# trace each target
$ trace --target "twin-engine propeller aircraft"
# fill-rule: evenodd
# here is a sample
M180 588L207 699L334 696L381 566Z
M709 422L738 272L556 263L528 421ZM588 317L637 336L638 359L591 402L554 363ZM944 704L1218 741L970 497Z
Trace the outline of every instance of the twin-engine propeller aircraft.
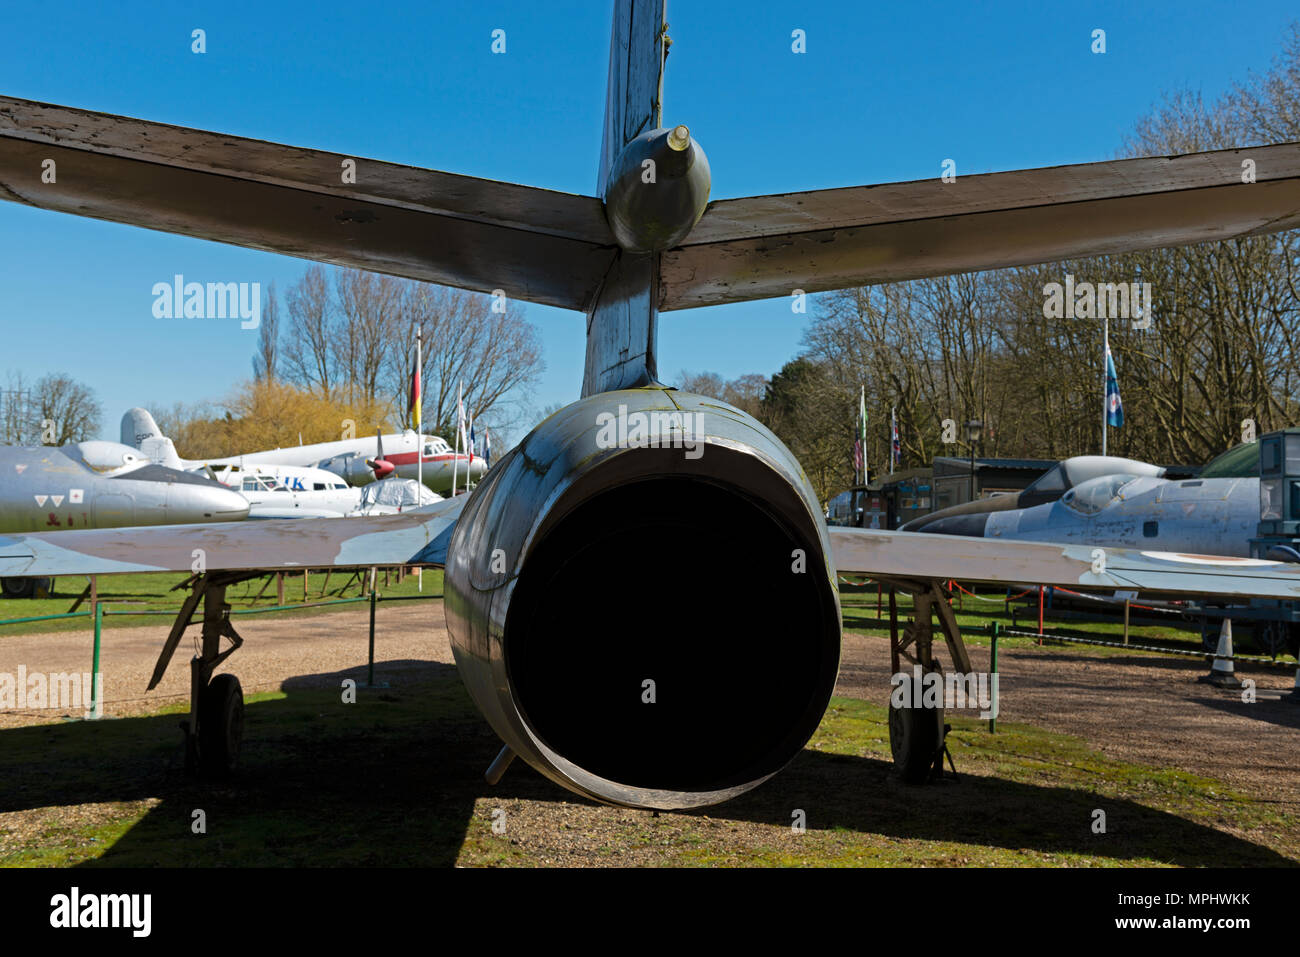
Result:
M837 675L841 629L837 573L868 574L916 596L917 618L893 652L934 670L930 615L936 611L956 670L970 673L970 662L938 583L946 579L1300 598L1300 568L1266 561L1196 559L1146 552L829 528L800 464L770 431L735 407L660 385L656 368L656 316L666 310L1233 237L1300 226L1300 143L1009 172L709 202L710 170L702 148L685 125L664 126L661 90L667 42L663 0L615 0L597 196L580 196L361 159L355 184L339 184L343 156L16 99L0 99L0 196L31 205L462 287L583 311L587 318L586 365L581 399L547 419L489 470L473 493L412 513L352 520L12 536L0 538L0 574L80 574L165 569L189 572L193 548L205 548L208 571L197 579L159 658L156 682L200 601L205 605L188 740L204 765L227 768L237 752L242 700L229 674L208 682L235 637L223 598L230 582L288 567L446 564L445 612L460 675L505 747L488 772L494 781L515 754L561 786L596 800L643 809L700 807L732 798L770 778L800 751L821 720ZM895 759L911 777L942 747L942 719L896 711ZM40 183L43 160L58 163L58 184ZM1256 182L1241 182L1246 158L1256 166ZM655 704L643 701L646 680L656 683Z
M486 460L471 453L456 453L445 440L437 436L419 436L412 430L392 434L288 447L206 460L184 460L179 457L172 440L162 434L151 414L143 408L132 408L124 416L120 426L122 442L134 445L156 462L176 468L221 468L259 465L284 469L320 469L339 477L350 486L358 487L393 476L412 479L420 477L426 487L437 493L450 493L454 487L463 489L479 480L486 471Z

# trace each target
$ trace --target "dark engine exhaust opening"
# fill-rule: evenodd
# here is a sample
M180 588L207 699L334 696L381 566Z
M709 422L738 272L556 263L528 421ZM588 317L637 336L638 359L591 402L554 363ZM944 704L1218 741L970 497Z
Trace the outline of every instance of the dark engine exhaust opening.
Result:
M824 711L838 668L840 623L813 522L796 523L733 486L698 477L654 476L597 494L561 518L529 555L510 603L504 650L507 672L520 713L535 735L553 751L592 774L631 787L679 791L712 791L756 781L779 770L812 735ZM804 551L804 572L793 571L795 549ZM654 702L649 704L646 681L653 681Z

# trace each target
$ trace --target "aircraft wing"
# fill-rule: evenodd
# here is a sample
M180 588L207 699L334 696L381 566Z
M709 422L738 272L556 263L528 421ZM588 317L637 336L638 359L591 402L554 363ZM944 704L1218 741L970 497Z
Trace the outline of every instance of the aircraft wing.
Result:
M588 311L617 252L598 199L0 96L0 197L29 205L480 291L502 290L511 298ZM958 177L714 201L682 245L662 254L657 305L668 310L923 277L1213 240L1300 227L1300 143L1144 158ZM55 160L56 181L43 182L44 161ZM355 181L344 181L347 161L355 161ZM1246 160L1251 162L1255 182L1242 182Z
M897 580L955 580L1011 585L1047 585L1197 594L1231 597L1260 597L1300 600L1300 565L1265 560L1098 547L840 527L829 528L836 571Z
M237 571L409 564L445 565L450 537L467 496L460 497L398 514L371 517L273 520L233 523L58 531L54 533L0 534L0 577L36 577L168 571L193 572L201 555L204 569Z

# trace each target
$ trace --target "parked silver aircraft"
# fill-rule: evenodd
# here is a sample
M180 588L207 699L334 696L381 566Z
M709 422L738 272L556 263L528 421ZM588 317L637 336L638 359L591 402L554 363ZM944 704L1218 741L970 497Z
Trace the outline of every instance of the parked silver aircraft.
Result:
M1088 545L1125 547L1213 555L1247 557L1260 519L1259 478L1196 479L1175 481L1157 477L1123 473L1092 478L1071 488L1056 501L1028 507L948 516L921 525L927 533Z
M712 201L709 163L687 126L664 127L663 78L668 39L662 0L617 0L615 6L596 196L580 196L359 158L367 175L342 183L337 172L350 157L12 98L0 99L0 198L36 206L544 303L586 313L587 348L581 399L547 419L492 468L472 494L404 514L341 521L265 522L224 529L93 531L0 538L0 574L83 574L168 569L189 573L191 547L205 547L208 560L163 647L151 686L163 676L200 601L206 604L187 731L188 752L213 770L229 770L237 757L244 705L237 678L213 673L229 656L220 645L235 632L221 608L230 583L288 567L446 564L444 611L460 677L505 747L488 772L494 782L516 755L559 785L595 800L637 808L698 808L734 798L768 780L801 750L820 722L835 684L841 643L838 573L868 574L914 596L916 616L892 654L933 672L932 614L937 612L955 672L974 670L939 585L944 579L1300 598L1300 567L1276 562L1109 550L1016 541L828 528L802 466L772 433L741 410L658 383L655 328L659 311L1236 237L1300 226L1300 143L965 176L958 185L929 180ZM921 780L943 750L943 712L916 706L890 710L891 746L905 780ZM58 183L41 181L50 162L58 162ZM1242 183L1242 159L1250 159L1255 181ZM647 679L658 688L656 704L646 704Z
M1024 489L1016 493L1000 495L958 504L911 520L900 527L900 531L929 531L953 534L965 534L955 529L964 527L983 528L980 519L971 516L984 516L993 512L1026 508L1058 500L1070 489L1090 479L1109 474L1124 474L1159 477L1166 473L1164 468L1122 457L1106 456L1076 456L1059 462Z
M1165 468L1129 459L1086 455L1061 461L1019 494L965 503L912 520L899 530L966 536L1144 548L1227 556L1247 557L1261 516L1258 443L1250 442L1227 451L1203 467L1196 478L1183 480L1164 479Z
M420 441L413 430L371 437L295 446L203 460L180 460L171 439L164 436L149 412L142 408L132 408L124 415L121 425L122 441L138 448L155 461L166 463L182 462L181 467L244 465L280 465L322 469L342 478L351 486L361 486L392 475L413 480L421 473L425 486L438 494L450 494L454 481L461 490L479 480L487 469L484 459L468 453L455 453L446 441L437 436L423 436L423 466L419 465Z
M66 531L76 529L242 521L249 513L249 504L238 493L206 478L148 463L132 454L133 450L111 443L94 443L54 447L0 447L0 533ZM41 583L28 576L0 579L4 597L30 597ZM81 456L86 450L101 467L92 467Z

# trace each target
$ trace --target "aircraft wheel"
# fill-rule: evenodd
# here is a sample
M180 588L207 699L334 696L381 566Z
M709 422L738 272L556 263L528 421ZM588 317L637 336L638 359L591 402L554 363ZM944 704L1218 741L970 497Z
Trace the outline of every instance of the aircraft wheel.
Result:
M244 719L244 704L240 682L234 675L221 674L214 677L200 695L199 708L199 751L202 768L205 773L218 777L229 776L235 769L241 744Z
M1217 651L1219 636L1219 630L1209 622L1205 622L1202 627L1202 645L1203 651L1209 654L1215 654Z
M890 745L895 767L906 784L924 784L930 779L936 757L943 747L943 708L909 707L896 707L891 699L889 718ZM920 688L915 693L919 696Z
M11 598L15 599L41 597L48 595L52 587L52 578L2 578L0 582L0 593L5 598Z
M1257 624L1254 629L1254 645L1261 653L1276 657L1285 653L1289 644L1290 632L1289 623L1277 621L1264 621Z

